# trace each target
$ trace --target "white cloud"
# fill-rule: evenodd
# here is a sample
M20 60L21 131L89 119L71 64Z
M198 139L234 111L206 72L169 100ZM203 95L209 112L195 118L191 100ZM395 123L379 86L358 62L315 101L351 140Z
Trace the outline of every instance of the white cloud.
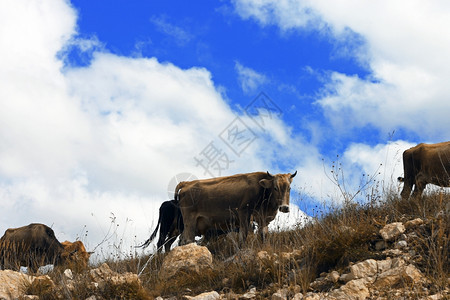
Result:
M235 69L238 74L238 79L241 85L242 90L247 94L253 94L257 92L260 87L268 82L268 78L263 74L259 73L252 69L244 66L237 61L235 64Z
M168 21L166 16L152 16L151 21L159 30L160 31L173 38L180 45L184 45L190 41L192 40L192 35L184 29L171 23Z
M81 238L91 251L107 236L107 240L96 251L105 257L117 250L111 244L129 247L146 239L155 225L160 203L168 198L167 188L171 178L180 172L191 172L200 178L206 176L201 167L195 165L194 158L212 141L234 161L226 174L271 169L280 155L289 155L288 150L279 155L278 148L289 143L292 138L284 123L276 117L267 119L263 130L248 116L241 116L242 121L256 134L256 139L237 157L218 136L236 117L215 85L208 70L201 68L182 69L169 63L161 63L154 58L134 58L118 56L101 51L101 42L94 37L92 41L76 38L76 12L64 1L2 1L0 6L0 191L2 218L0 222L0 230L25 225L32 222L41 222L53 227L59 240ZM75 68L63 65L64 49L79 42L78 49L93 52L89 66Z
M385 132L398 128L409 130L425 139L432 139L438 141L448 138L449 119L447 113L450 109L448 98L450 87L446 81L450 76L450 36L441 33L450 26L449 12L450 7L447 1L424 2L420 1L378 1L371 3L360 1L341 1L337 2L288 0L283 1L263 0L243 0L235 1L236 11L244 18L254 18L264 25L277 24L283 31L296 29L321 31L334 39L338 46L347 45L358 36L355 46L348 54L357 58L371 71L371 76L363 78L331 71L328 84L318 102L335 124L351 128L370 125ZM364 45L358 45L364 40Z
M344 154L344 160L346 164L362 171L367 176L376 175L376 180L379 180L387 190L392 187L397 186L397 177L402 176L403 172L403 165L402 156L404 151L414 146L414 144L400 140L383 144L379 144L372 147L359 143L350 145Z
M267 0L243 0L245 1L235 0L234 2L237 13L245 19L253 18L263 25L278 25L281 29L286 30L301 27L305 27L309 26L320 27L324 25L320 18L312 8L307 1L283 0L279 1Z
M345 152L341 155L336 157L331 161L328 158L320 159L320 154L311 153L308 160L298 168L299 172L302 176L299 182L300 186L304 188L302 191L306 196L314 198L320 202L340 204L344 199L344 193L351 198L356 195L355 200L365 201L364 194L372 192L371 189L377 187L377 192L381 192L395 190L400 188L396 178L403 175L403 168L402 155L404 151L415 145L415 144L400 140L385 143L372 146L361 143L354 143L349 145ZM370 183L367 179L371 179Z

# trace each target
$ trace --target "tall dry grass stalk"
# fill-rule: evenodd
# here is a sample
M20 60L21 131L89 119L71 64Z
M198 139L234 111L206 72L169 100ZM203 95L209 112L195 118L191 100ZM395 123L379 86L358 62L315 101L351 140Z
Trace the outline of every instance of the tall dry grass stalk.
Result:
M385 224L397 221L405 222L419 217L424 220L424 224L415 230L417 237L409 247L422 260L418 262L418 267L431 281L427 288L438 291L447 288L450 272L449 254L450 216L446 208L450 206L450 195L439 191L429 193L418 199L403 200L398 195L398 191L378 189L376 182L359 195L364 195L366 201L358 203L347 201L324 212L302 227L282 232L269 232L263 242L257 234L250 234L245 245L240 249L236 247L239 235L232 233L210 240L207 246L213 254L214 268L199 275L185 274L169 280L163 280L159 276L163 260L167 254L137 255L133 254L123 259L112 258L106 261L113 270L120 273L131 272L139 274L144 290L134 286L123 286L120 290L112 286L94 290L87 271L75 274L76 291L60 288L67 283L62 274L62 270L56 270L49 274L58 286L52 291L68 299L84 299L92 295L108 299L130 298L137 299L151 299L161 295L179 297L189 292L193 295L212 290L227 292L244 293L254 286L261 292L260 297L271 297L272 293L283 287L291 291L300 289L304 293L309 291L310 284L320 273L335 270L344 272L350 263L370 258L383 259L383 255L374 248L375 241L380 240L379 231ZM41 299L53 299L50 292L43 287L41 293ZM295 258L284 259L284 253L295 253ZM256 259L261 253L265 253L265 259Z

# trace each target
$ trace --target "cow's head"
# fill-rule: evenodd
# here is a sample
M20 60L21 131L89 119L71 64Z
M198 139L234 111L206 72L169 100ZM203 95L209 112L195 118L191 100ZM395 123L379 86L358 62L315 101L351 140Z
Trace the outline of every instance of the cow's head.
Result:
M88 263L90 256L93 252L87 252L84 245L81 241L77 241L73 242L66 241L61 243L64 248L62 255L63 262L69 265L73 268L79 269L81 270L87 268Z
M271 198L276 201L280 211L285 213L289 213L290 189L290 185L292 181L293 177L296 177L297 171L292 174L288 173L289 174L281 174L271 175L267 170L267 174L269 177L269 179L263 179L259 181L259 184L266 189L271 189Z

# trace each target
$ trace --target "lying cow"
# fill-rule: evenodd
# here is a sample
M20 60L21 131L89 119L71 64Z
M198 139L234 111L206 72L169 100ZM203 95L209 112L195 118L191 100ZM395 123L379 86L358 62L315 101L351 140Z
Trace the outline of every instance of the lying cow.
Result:
M211 229L227 231L231 228L239 228L239 239L240 245L245 241L249 230L251 215L255 218L260 230L267 228L268 223L274 219L278 210L285 213L289 212L290 185L295 174L280 174L272 175L268 172L255 172L251 173L201 180L197 180L179 183L176 188L175 195L180 207L184 223L184 230L182 234L180 244L182 245L193 242L196 233L204 234Z
M90 256L81 241L60 243L56 238L53 230L49 227L43 224L30 224L30 225L18 228L7 229L5 233L0 239L0 264L3 269L17 269L21 266L28 266L31 272L36 272L40 266L49 264L58 265L65 265L69 264L80 267L86 267Z
M420 197L427 184L429 183L443 187L450 187L450 142L442 142L444 143L430 144L426 144L422 143L403 152L403 157L404 177L398 177L399 181L404 182L404 186L401 195L403 199L408 199L415 184L415 186L411 197Z

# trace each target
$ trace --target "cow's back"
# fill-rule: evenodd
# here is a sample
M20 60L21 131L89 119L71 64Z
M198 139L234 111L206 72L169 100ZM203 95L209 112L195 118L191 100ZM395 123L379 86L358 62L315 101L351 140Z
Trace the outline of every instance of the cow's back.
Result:
M21 266L29 266L36 270L39 266L47 264L54 264L58 263L63 247L56 238L52 229L44 224L31 224L20 228L8 229L0 240L0 246L1 264L3 268L8 268L15 269Z
M197 210L210 209L212 205L214 209L227 208L230 206L239 205L246 202L246 194L258 194L261 189L258 183L259 181L267 176L265 172L253 172L255 173L239 174L231 176L191 181L179 192L182 199L180 203L180 207L190 206Z
M423 145L421 149L422 153L421 154L423 159L422 164L422 172L424 172L428 178L428 181L431 183L442 186L449 186L450 175L450 142L446 142L442 143L427 145Z

